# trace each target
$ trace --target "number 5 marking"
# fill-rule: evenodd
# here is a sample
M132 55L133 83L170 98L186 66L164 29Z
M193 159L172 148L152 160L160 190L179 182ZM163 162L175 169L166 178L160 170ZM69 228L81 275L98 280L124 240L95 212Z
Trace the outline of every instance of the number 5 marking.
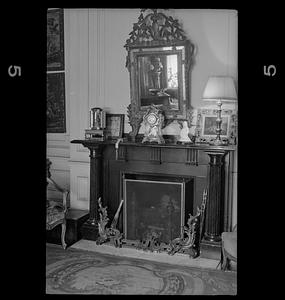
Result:
M15 66L11 65L8 69L8 73L10 77L15 77L16 75L21 76L21 67L19 66ZM14 70L12 73L12 68L14 68Z
M271 65L267 67L265 65L264 68L264 75L269 76L274 76L276 73L276 67L273 65ZM270 69L271 71L273 68L273 73L270 73Z

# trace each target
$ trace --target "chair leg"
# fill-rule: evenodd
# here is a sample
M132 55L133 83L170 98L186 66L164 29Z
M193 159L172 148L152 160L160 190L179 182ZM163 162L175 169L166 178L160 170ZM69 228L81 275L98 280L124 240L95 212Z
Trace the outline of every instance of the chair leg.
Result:
M221 270L225 271L227 268L228 263L228 259L225 253L224 248L222 245L221 261Z
M226 256L223 260L223 262L221 268L223 271L227 270L228 266L228 259Z
M61 238L61 242L64 250L65 249L66 249L67 244L65 242L65 238L66 226L66 222L65 220L63 224L62 222L62 227Z

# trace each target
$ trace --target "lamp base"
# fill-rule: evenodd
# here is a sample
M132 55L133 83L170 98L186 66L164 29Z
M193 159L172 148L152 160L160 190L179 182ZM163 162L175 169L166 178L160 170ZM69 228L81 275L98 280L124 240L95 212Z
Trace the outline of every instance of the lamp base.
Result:
M220 146L224 146L228 145L228 141L224 141L218 138L215 139L210 141L209 140L209 145Z

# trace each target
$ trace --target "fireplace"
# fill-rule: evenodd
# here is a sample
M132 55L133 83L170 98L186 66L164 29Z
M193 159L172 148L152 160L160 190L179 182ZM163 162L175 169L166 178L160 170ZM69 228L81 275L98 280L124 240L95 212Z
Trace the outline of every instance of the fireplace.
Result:
M124 204L123 219L123 230L126 243L136 244L143 240L145 240L152 235L156 235L159 239L161 243L168 244L173 239L181 236L183 232L183 228L189 216L189 213L193 214L193 203L194 177L171 176L159 174L143 173L122 173L122 179Z
M204 189L208 189L207 204L204 222L204 232L201 242L201 257L220 259L221 244L220 240L221 232L231 230L233 199L233 178L235 147L231 145L220 147L198 144L188 145L167 143L163 144L144 144L125 140L120 142L118 150L114 141L72 140L73 144L81 144L90 150L90 196L89 219L82 225L82 235L85 240L97 240L99 235L98 218L98 199L102 196L103 206L108 208L108 216L112 221L123 198L123 176L132 180L134 175L144 175L148 176L142 180L159 181L156 174L167 182L181 182L182 177L185 181L185 196L181 206L184 206L184 213L179 218L181 227L181 219L188 221L187 210L193 211L193 215L197 215L197 209L202 203ZM131 220L126 218L125 203L124 202L116 224L118 231L122 234L127 225L130 229ZM187 192L187 178L192 191ZM127 237L131 234L127 227ZM139 204L144 200L136 199ZM130 203L130 198L127 197L126 201ZM164 188L171 184L163 184ZM154 180L148 177L154 175ZM140 238L134 235L133 239ZM151 225L160 227L155 224Z

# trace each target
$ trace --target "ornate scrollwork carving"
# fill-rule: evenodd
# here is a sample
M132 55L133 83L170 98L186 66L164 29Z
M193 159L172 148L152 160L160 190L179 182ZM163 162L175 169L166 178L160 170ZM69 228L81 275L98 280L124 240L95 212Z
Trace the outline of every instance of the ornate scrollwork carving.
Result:
M207 191L208 190L204 190L203 194L203 198L202 202L201 207L197 207L197 214L193 217L189 212L189 217L187 222L187 226L184 226L183 233L181 237L176 238L170 242L167 251L169 255L173 255L178 252L184 252L184 251L188 252L190 257L195 258L199 256L200 246L200 242L202 234L202 228L204 221L204 212L206 207Z
M187 223L188 226L184 226L184 231L183 237L181 237L177 238L170 242L168 252L168 254L172 255L176 253L177 252L182 252L185 250L192 250L190 254L191 257L196 257L198 253L194 247L194 243L196 238L198 222L198 215L194 216L193 217L190 213L189 216ZM185 234L186 236L185 238L184 236Z
M127 39L125 47L136 46L153 46L157 45L157 41L160 45L164 42L168 44L171 42L175 43L181 41L185 41L187 38L177 19L176 19L161 12L159 12L159 9L142 9L139 17L138 22L133 24L133 29L131 33L129 38Z
M144 238L140 240L137 246L137 249L141 249L145 251L157 252L161 252L162 250L162 244L160 239L162 234L161 232L158 232L151 230L147 232L146 232Z
M116 228L117 222L119 215L120 210L123 203L122 199L120 203L116 213L110 227L106 229L107 223L108 225L109 219L107 213L107 207L103 207L102 205L101 198L98 199L99 211L100 219L98 222L98 228L99 236L96 241L96 243L100 245L101 244L108 240L114 241L113 242L114 246L117 247L122 247L122 240L123 234L117 229Z
M140 126L143 119L143 115L142 114L139 110L138 105L135 104L137 103L132 103L128 105L127 110L127 115L129 119L129 123L132 128L132 130L129 134L133 142L135 142L135 138L139 131Z

